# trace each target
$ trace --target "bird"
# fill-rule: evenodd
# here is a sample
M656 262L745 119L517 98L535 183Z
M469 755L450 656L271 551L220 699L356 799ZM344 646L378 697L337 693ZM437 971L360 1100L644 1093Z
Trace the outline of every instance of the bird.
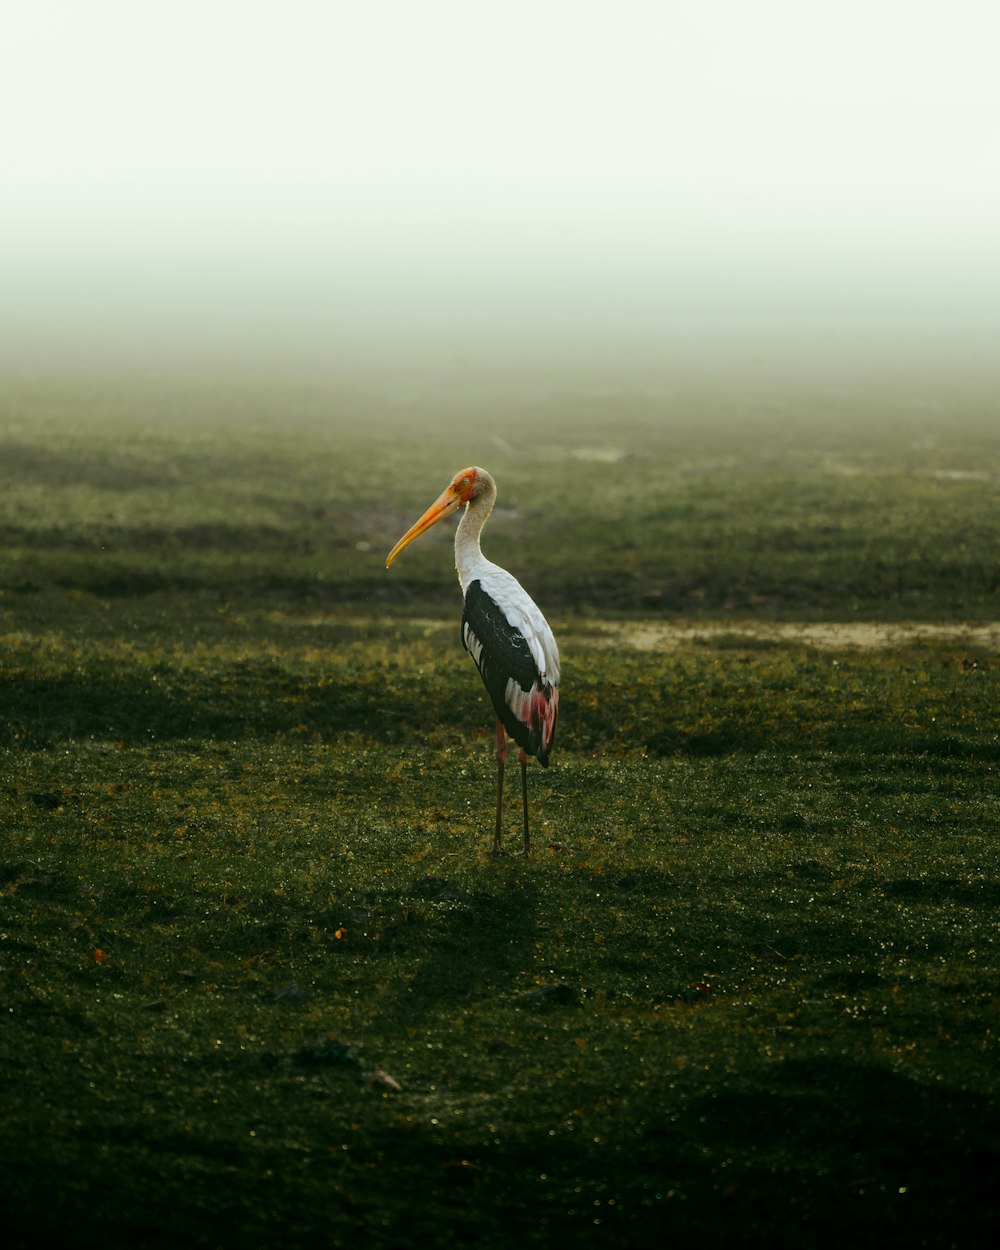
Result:
M479 538L498 496L494 478L482 467L472 466L457 472L448 486L387 554L387 569L406 546L448 515L465 508L455 534L455 564L464 597L460 640L475 663L492 702L496 717L497 794L493 854L501 853L501 817L508 734L519 747L523 804L524 856L530 853L527 777L527 759L530 754L547 768L554 743L558 710L560 666L557 640L539 608L512 574L483 556Z

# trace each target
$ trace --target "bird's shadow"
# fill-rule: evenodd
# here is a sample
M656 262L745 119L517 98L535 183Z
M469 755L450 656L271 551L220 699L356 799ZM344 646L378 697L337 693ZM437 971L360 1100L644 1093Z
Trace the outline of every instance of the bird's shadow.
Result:
M421 957L414 976L394 992L406 1000L407 1015L419 1017L446 1004L512 992L521 974L530 966L538 933L538 889L518 871L521 862L501 855L483 875L488 878L470 888L440 877L426 877L414 883L407 906L419 909L422 922Z

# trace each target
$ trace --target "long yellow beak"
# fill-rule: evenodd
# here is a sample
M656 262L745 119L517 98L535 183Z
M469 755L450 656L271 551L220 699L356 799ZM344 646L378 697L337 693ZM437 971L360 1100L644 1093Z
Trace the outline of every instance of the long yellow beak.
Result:
M449 487L427 510L400 539L389 553L386 560L386 569L390 566L399 553L414 540L438 522L461 506L462 501Z

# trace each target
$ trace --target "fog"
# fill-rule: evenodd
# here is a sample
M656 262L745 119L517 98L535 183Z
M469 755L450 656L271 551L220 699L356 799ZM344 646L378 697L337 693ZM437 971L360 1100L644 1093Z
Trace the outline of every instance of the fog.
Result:
M983 352L1000 328L1000 81L994 67L1000 20L988 2L729 0L577 2L512 0L502 6L458 0L373 0L365 5L298 0L177 0L136 5L125 0L35 0L6 15L0 81L5 181L0 246L0 329L6 362L161 352L181 362L217 353L292 361L298 353L359 358L367 352L441 358L518 348L538 356L684 354L686 344L771 344L894 341L899 351Z

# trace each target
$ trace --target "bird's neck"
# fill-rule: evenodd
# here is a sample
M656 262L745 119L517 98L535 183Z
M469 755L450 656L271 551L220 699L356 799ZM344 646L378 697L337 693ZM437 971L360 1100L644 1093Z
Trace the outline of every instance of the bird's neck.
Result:
M481 550L480 536L494 505L496 497L496 487L492 478L480 469L482 487L479 494L468 503L456 531L455 542L455 562L463 593L467 590L469 584L478 576L486 562Z

